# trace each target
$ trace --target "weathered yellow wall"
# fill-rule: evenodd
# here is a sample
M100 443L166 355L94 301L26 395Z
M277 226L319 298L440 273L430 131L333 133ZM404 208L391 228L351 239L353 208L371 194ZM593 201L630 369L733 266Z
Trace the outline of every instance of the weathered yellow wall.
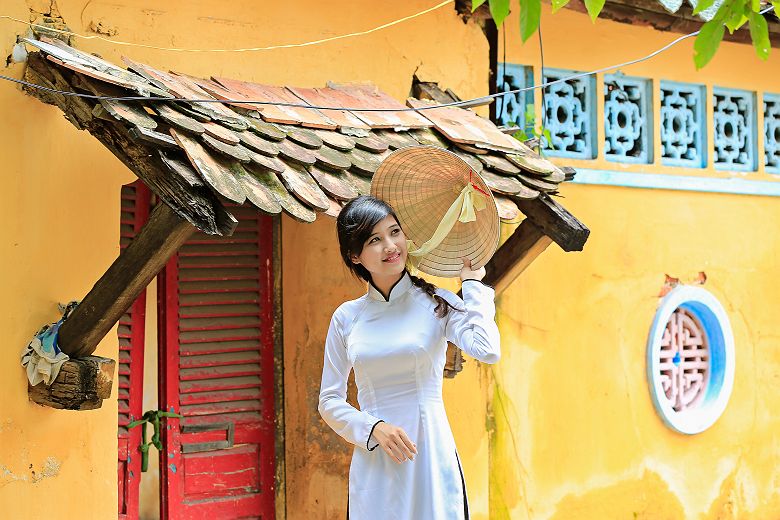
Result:
M119 187L135 177L89 134L78 131L64 120L60 111L29 97L14 86L3 82L0 86L0 156L4 157L0 203L3 301L0 305L0 335L6 347L0 375L0 391L4 396L0 426L0 501L8 518L42 518L50 504L56 504L58 517L106 519L116 515L116 399L107 400L101 411L76 413L43 409L27 402L24 374L18 364L18 353L39 326L56 318L56 302L82 297L118 254ZM155 66L204 76L215 75L275 84L321 86L327 81L371 81L398 100L408 96L414 72L423 79L437 81L467 98L486 94L488 82L487 43L479 27L461 22L450 5L419 18L371 35L306 48L246 53L180 53L116 45L96 40L76 40L76 46L119 64L122 53ZM343 299L361 292L358 283L346 284L340 270L332 219L309 225L296 224L285 218L283 226L284 264L287 489L289 518L342 518L346 500L347 447L322 425L316 410L323 341L330 314ZM91 26L115 33L114 39L152 45L196 48L247 47L307 41L370 28L432 6L426 1L263 2L243 1L160 2L156 0L60 0L57 8L72 31L87 34ZM460 449L475 519L488 517L487 467L488 451L485 424L487 373L471 361L458 378L445 384L448 408ZM3 14L29 20L31 6L38 12L48 11L50 2L41 0L4 2ZM6 57L24 26L5 20L0 23L0 44ZM116 333L112 331L96 353L117 359ZM142 509L153 515L155 486L146 478ZM23 65L7 67L5 73L21 78ZM311 445L328 447L309 459L305 455ZM72 499L73 495L90 489L90 501ZM146 382L145 394L155 394L154 384Z
M729 519L733 518L776 519L780 513L780 439L777 433L780 420L775 404L780 396L780 331L776 322L780 307L780 284L775 277L779 244L776 231L780 210L778 198L568 184L562 190L562 203L593 231L583 253L565 254L553 244L500 299L500 318L504 356L494 372L495 385L490 408L496 424L491 436L490 497L491 519ZM701 270L708 276L705 287L723 303L735 334L736 376L729 406L712 428L694 437L672 433L658 417L651 402L646 375L646 342L666 273L690 283ZM545 67L589 70L644 55L679 36L600 20L593 26L585 16L565 10L543 18ZM770 63L759 62L750 47L724 43L714 61L698 74L692 67L692 40L651 61L623 69L626 75L780 92L780 49L773 49ZM628 166L604 160L601 154L595 161L558 161L582 167L626 171L730 177L729 173L645 165ZM514 21L507 23L507 62L533 65L537 84L540 80L537 38L521 47ZM762 171L734 177L771 181ZM603 143L603 117L599 111L599 143ZM655 121L660 116L655 85Z
M0 289L0 341L3 346L0 360L0 503L3 519L79 518L101 520L117 515L117 426L116 383L111 398L105 401L101 410L77 412L44 408L28 401L26 376L20 365L20 352L41 326L58 318L57 303L82 298L118 254L119 186L132 178L128 171L88 134L76 131L58 111L24 94L14 85L4 82L0 86L0 154L2 158L0 201ZM20 27L4 21L0 26L0 42L4 56L9 55ZM118 349L115 330L97 348L96 354L116 359ZM3 2L2 13L26 19L30 14L23 1ZM22 65L5 68L3 74L21 77Z

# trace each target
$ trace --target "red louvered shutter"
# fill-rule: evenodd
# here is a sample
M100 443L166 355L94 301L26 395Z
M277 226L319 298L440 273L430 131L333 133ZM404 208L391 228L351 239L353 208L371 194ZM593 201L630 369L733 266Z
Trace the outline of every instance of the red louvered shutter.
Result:
M240 223L232 237L216 237L197 232L170 261L159 278L160 308L160 408L182 414L184 419L167 419L163 434L164 451L161 455L162 517L169 519L194 519L273 518L275 461L272 250L272 220L247 207L231 207Z
M138 449L141 442L141 428L127 429L128 424L142 415L145 308L147 291L143 291L128 311L120 318L118 326L119 351L118 416L118 485L119 519L124 520L133 520L138 518L139 510L139 486L141 475L141 457ZM149 215L150 191L140 180L121 187L120 246L123 251L144 225Z

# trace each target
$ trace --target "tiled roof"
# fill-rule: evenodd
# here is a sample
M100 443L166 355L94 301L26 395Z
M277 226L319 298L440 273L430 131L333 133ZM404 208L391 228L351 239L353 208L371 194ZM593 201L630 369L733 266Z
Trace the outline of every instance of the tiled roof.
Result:
M212 191L237 204L247 201L266 214L285 212L299 221L313 222L320 212L335 217L346 200L369 192L371 177L383 159L395 149L419 143L450 149L480 173L495 194L501 218L512 221L518 217L517 199L534 199L541 193L557 193L558 184L574 175L572 170L562 169L536 154L527 146L502 132L491 122L468 109L451 107L414 112L370 84L330 84L322 89L264 85L223 78L200 79L182 73L164 72L124 57L126 69L55 40L27 40L51 62L81 77L71 83L95 95L163 97L168 101L117 101L100 99L91 114L114 125L122 125L137 146L158 155L167 172L194 193ZM220 233L218 227L198 221L188 213L186 198L173 201L163 195L163 199L205 232ZM251 101L327 107L340 109L321 109L296 106L255 104ZM408 99L407 105L414 108L425 107L430 101ZM181 99L233 100L227 103L189 102ZM385 112L352 111L357 108L399 109Z

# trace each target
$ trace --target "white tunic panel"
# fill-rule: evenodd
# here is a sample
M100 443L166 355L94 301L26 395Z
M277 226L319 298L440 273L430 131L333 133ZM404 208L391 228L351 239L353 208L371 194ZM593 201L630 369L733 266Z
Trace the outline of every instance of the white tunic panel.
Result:
M500 357L500 338L495 319L494 290L480 282L469 280L463 282L463 300L448 290L437 289L437 293L459 310L450 309L447 316L439 319L434 312L436 302L421 289L413 285L407 272L392 289L388 300L372 285L361 298L343 303L333 315L326 340L319 406L320 414L331 428L355 446L349 476L349 519L354 520L459 520L467 518L466 491L454 441L442 400L442 381L448 340L474 358L487 363L495 363ZM418 453L414 460L396 464L378 445L371 434L375 425L381 421L401 427L416 444ZM346 387L350 369L354 369L360 411L346 402Z

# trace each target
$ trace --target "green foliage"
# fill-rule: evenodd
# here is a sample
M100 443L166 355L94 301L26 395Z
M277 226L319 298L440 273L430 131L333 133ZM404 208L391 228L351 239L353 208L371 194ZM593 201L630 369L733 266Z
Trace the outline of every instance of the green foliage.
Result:
M713 20L704 24L694 43L694 60L697 70L706 65L713 57L722 40L725 33L725 27L721 21Z
M560 9L566 6L569 2L569 0L552 0L552 12L555 13Z
M520 25L521 37L523 42L527 41L539 28L541 12L541 0L521 0L520 17Z
M759 13L761 6L759 0L726 0L720 7L713 19L703 25L694 45L694 62L698 70L704 67L714 56L723 38L726 28L732 33L748 22L752 42L757 55L764 60L768 58L771 47L766 19ZM699 12L713 4L712 0L703 0L694 12ZM780 2L774 1L773 5L776 10Z
M592 21L594 22L600 13L604 6L606 0L585 0L586 9Z
M497 26L500 26L508 16L510 11L510 0L490 0L489 5L491 15Z
M533 104L527 104L524 114L525 120L525 128L518 127L518 130L512 134L514 138L524 142L536 137L540 143L537 151L542 155L545 148L552 149L552 144L551 133L546 127L542 126L536 127L535 124L536 120L535 113L535 109ZM508 126L517 126L515 122L510 122Z
M700 0L697 4L693 10L693 14L696 15L710 8L714 4L714 0ZM485 2L483 0L479 3Z
M758 12L762 9L760 0L725 0L712 20L703 25L694 43L694 62L697 69L701 69L713 58L725 34L726 27L732 33L749 22L751 39L757 55L766 61L771 48L767 20ZM541 13L541 0L488 0L491 14L497 26L501 26L509 14L515 1L520 13L520 34L523 42L527 41L539 28ZM605 5L605 0L583 0L591 20L595 21ZM714 0L699 0L693 13L698 14L714 5ZM570 0L551 0L553 14L567 5ZM486 0L472 0L472 11L484 4ZM780 13L780 0L771 0L776 13Z
M771 46L768 33L768 25L766 19L761 15L756 12L750 12L750 32L752 41L756 52L760 58L765 60L768 58Z

